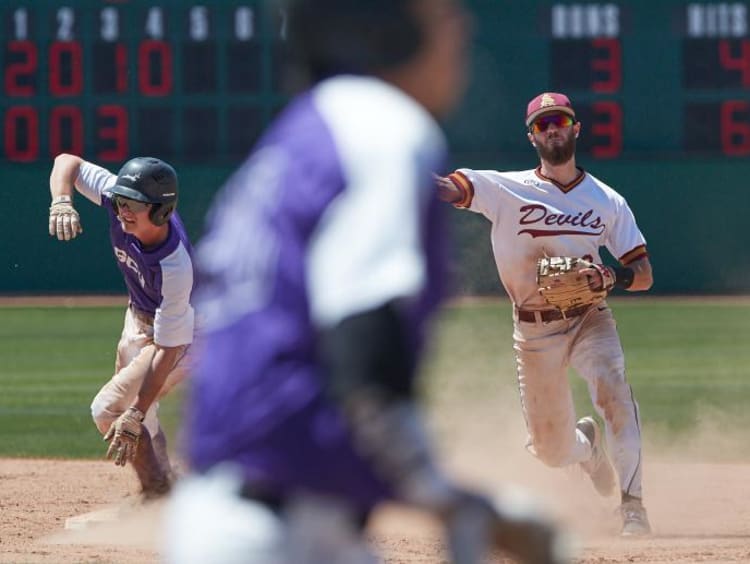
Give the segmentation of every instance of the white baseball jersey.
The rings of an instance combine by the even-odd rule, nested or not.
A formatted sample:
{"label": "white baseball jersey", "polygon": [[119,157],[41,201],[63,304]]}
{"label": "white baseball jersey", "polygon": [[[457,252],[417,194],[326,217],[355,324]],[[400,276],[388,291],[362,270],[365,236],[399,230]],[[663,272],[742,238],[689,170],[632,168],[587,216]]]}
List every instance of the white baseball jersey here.
{"label": "white baseball jersey", "polygon": [[610,187],[582,169],[579,177],[569,185],[563,185],[543,176],[538,168],[533,170],[506,172],[459,169],[449,177],[468,191],[469,197],[458,205],[485,215],[492,223],[491,242],[498,271],[504,288],[516,306],[535,309],[544,308],[546,304],[536,288],[536,260],[546,255],[584,257],[600,264],[599,248],[604,246],[625,265],[646,255],[646,242],[625,199]]}

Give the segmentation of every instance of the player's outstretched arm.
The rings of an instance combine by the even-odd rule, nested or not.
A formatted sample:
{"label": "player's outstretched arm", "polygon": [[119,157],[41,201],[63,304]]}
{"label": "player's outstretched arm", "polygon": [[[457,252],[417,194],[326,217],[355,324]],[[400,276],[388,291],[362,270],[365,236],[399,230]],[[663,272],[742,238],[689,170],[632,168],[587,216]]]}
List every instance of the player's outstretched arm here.
{"label": "player's outstretched arm", "polygon": [[462,199],[463,194],[459,188],[447,177],[435,175],[434,177],[436,185],[438,197],[441,200],[452,204],[457,202]]}
{"label": "player's outstretched arm", "polygon": [[472,184],[461,173],[455,172],[445,177],[434,175],[438,198],[459,208],[469,208],[474,198],[474,190]]}
{"label": "player's outstretched arm", "polygon": [[60,240],[68,241],[83,232],[79,215],[73,206],[73,200],[74,184],[83,161],[79,157],[68,154],[60,154],[55,159],[50,178],[50,187],[51,203],[49,211],[49,236],[55,236]]}

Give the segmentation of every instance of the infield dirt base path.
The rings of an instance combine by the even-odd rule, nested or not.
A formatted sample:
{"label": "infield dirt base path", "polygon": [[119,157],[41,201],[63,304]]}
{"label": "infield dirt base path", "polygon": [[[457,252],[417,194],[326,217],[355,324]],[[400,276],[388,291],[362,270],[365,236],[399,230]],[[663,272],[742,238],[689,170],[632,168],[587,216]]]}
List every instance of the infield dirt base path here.
{"label": "infield dirt base path", "polygon": [[[577,564],[652,563],[750,563],[750,459],[723,464],[704,462],[708,460],[734,459],[734,452],[746,451],[747,435],[745,426],[726,421],[722,428],[693,429],[688,442],[653,441],[654,429],[645,428],[644,491],[654,535],[643,539],[622,539],[617,536],[619,522],[615,515],[616,499],[599,499],[586,479],[577,472],[545,468],[524,451],[525,429],[514,392],[506,402],[493,397],[469,401],[462,399],[467,387],[442,388],[432,412],[442,456],[453,475],[491,492],[506,484],[517,484],[541,498],[580,543]],[[97,563],[134,564],[159,562],[157,550],[160,537],[160,505],[135,506],[137,485],[131,470],[118,468],[108,461],[0,459],[0,563]],[[373,543],[388,564],[446,563],[440,531],[432,521],[419,514],[388,506],[376,515],[370,532]],[[124,507],[121,520],[82,533],[63,530],[67,518],[109,507]],[[98,298],[33,298],[30,305],[124,305],[126,299],[117,296]],[[6,298],[6,302],[21,305],[17,298]]]}
{"label": "infield dirt base path", "polygon": [[[515,464],[515,471],[524,474],[523,484],[545,498],[553,511],[566,523],[582,545],[576,562],[591,564],[643,562],[654,563],[705,563],[750,562],[750,465],[665,463],[653,462],[645,468],[650,493],[648,507],[655,534],[647,539],[623,540],[616,536],[617,521],[613,515],[614,500],[606,504],[596,497],[586,481],[562,471],[551,471],[535,465]],[[160,506],[133,507],[137,485],[130,472],[103,461],[68,461],[0,459],[0,562],[27,563],[145,563],[158,562]],[[373,543],[389,563],[443,563],[445,559],[439,530],[432,521],[419,514],[389,507],[377,514],[372,531]],[[83,531],[64,531],[65,519],[112,505],[124,507],[122,520]]]}

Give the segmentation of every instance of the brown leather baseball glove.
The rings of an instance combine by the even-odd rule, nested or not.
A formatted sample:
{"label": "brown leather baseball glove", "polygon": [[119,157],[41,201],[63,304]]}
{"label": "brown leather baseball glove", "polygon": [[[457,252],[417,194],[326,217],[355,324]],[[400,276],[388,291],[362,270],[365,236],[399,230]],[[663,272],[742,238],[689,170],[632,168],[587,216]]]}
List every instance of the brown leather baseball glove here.
{"label": "brown leather baseball glove", "polygon": [[613,287],[615,279],[612,269],[601,264],[596,264],[581,258],[573,257],[554,256],[540,258],[537,262],[537,283],[539,291],[547,302],[565,312],[571,309],[598,303],[604,300]]}

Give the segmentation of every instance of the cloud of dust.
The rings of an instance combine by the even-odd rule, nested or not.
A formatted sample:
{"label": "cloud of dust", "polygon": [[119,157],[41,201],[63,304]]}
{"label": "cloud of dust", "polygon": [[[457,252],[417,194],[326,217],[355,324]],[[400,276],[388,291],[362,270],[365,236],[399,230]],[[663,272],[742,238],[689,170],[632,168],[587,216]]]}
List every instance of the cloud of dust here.
{"label": "cloud of dust", "polygon": [[652,423],[645,423],[643,430],[644,453],[651,459],[668,462],[700,462],[737,463],[750,461],[750,440],[748,440],[748,430],[750,423],[750,416],[738,413],[730,413],[714,406],[703,405],[698,408],[694,415],[693,422],[688,428],[676,431],[665,426]]}
{"label": "cloud of dust", "polygon": [[461,482],[485,492],[501,492],[507,488],[519,488],[531,495],[542,509],[571,528],[575,533],[586,537],[612,534],[620,526],[615,511],[619,503],[619,497],[601,498],[595,491],[589,479],[577,465],[566,468],[549,468],[525,449],[527,436],[523,414],[517,395],[510,392],[464,401],[454,398],[432,405],[430,420],[435,431],[441,458],[451,475]]}

